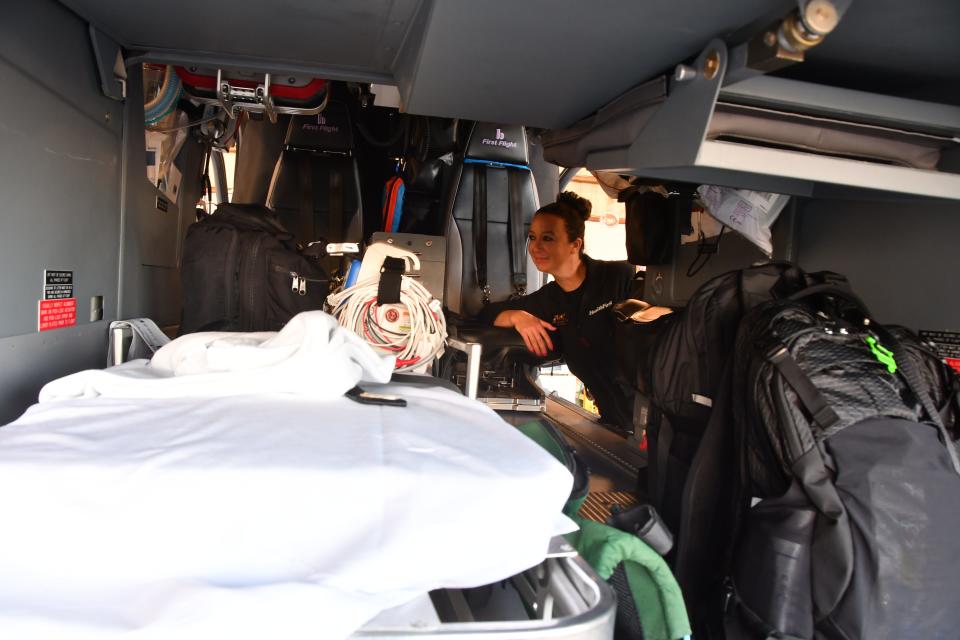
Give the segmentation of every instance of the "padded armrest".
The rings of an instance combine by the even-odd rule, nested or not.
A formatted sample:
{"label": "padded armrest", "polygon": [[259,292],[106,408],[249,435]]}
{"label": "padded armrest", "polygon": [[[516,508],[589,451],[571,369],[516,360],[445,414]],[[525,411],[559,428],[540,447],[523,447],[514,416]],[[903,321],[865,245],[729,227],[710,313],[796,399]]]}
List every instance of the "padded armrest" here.
{"label": "padded armrest", "polygon": [[467,320],[453,325],[448,325],[448,330],[451,337],[465,342],[480,343],[487,349],[505,348],[510,347],[526,348],[522,338],[513,328],[498,327]]}
{"label": "padded armrest", "polygon": [[506,356],[511,360],[534,367],[541,366],[547,359],[539,357],[529,351],[519,334],[511,328],[497,327],[482,323],[474,319],[466,319],[456,314],[449,314],[447,327],[450,347],[464,352],[467,356],[467,369],[465,393],[469,398],[476,398],[481,374],[481,359],[489,362],[491,357],[498,358]]}

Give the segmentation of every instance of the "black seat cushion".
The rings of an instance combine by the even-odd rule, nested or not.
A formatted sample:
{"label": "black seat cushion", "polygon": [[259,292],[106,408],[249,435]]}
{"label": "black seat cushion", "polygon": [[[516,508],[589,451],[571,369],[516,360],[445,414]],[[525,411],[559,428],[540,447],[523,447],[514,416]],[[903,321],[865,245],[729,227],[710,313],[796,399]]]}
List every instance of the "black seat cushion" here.
{"label": "black seat cushion", "polygon": [[[447,243],[445,302],[450,310],[463,316],[475,316],[484,306],[482,291],[477,279],[475,240],[473,230],[475,185],[478,178],[486,181],[487,250],[486,270],[491,302],[501,301],[516,293],[511,278],[509,213],[512,188],[514,201],[518,203],[524,227],[521,236],[524,243],[531,218],[539,205],[533,175],[527,167],[528,159],[526,134],[523,127],[478,123],[473,130],[466,152],[459,160],[458,173],[448,200],[446,233]],[[529,268],[525,248],[520,247],[524,270]]]}
{"label": "black seat cushion", "polygon": [[332,100],[323,112],[314,116],[296,116],[291,119],[282,152],[275,169],[268,196],[268,205],[280,215],[281,219],[302,245],[319,240],[330,242],[360,242],[363,236],[361,206],[356,165],[353,153],[353,138],[349,113],[345,104]]}

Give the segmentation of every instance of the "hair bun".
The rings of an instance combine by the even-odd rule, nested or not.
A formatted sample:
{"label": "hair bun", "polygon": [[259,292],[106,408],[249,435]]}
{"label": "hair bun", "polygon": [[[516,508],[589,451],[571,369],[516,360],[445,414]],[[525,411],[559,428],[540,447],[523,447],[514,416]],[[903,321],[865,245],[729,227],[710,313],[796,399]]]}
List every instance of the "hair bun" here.
{"label": "hair bun", "polygon": [[559,194],[557,198],[557,203],[562,203],[572,208],[577,211],[581,218],[585,221],[589,219],[592,208],[592,203],[588,200],[571,191],[564,191]]}

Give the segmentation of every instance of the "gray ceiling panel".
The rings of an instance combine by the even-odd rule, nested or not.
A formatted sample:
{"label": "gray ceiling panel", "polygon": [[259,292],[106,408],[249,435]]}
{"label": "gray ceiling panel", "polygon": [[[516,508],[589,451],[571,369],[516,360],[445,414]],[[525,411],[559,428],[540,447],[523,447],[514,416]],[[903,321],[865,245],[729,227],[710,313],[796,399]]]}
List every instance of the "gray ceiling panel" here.
{"label": "gray ceiling panel", "polygon": [[549,127],[569,125],[634,85],[696,54],[712,37],[734,31],[770,10],[771,0],[742,0],[719,2],[708,0],[647,0],[643,2],[556,0],[484,0],[440,0],[434,5],[413,85],[408,88],[407,107],[411,112],[438,115],[456,113],[463,117]]}
{"label": "gray ceiling panel", "polygon": [[213,53],[310,64],[346,66],[379,73],[389,73],[419,0],[273,0],[266,2],[237,2],[233,0],[126,0],[122,2],[103,0],[63,0],[65,4],[131,49]]}
{"label": "gray ceiling panel", "polygon": [[[697,54],[713,37],[745,37],[797,4],[794,0],[282,0],[256,3],[216,0],[60,0],[132,51],[160,60],[311,74],[332,79],[397,84],[408,112],[549,127],[567,126],[639,83]],[[960,0],[855,0],[837,30],[808,54],[806,62],[775,73],[790,79],[960,105]]]}
{"label": "gray ceiling panel", "polygon": [[892,95],[960,104],[960,94],[955,90],[960,83],[960,0],[924,0],[909,2],[901,0],[856,0],[847,12],[835,31],[820,45],[809,51],[805,63],[784,70],[782,76],[813,82]]}

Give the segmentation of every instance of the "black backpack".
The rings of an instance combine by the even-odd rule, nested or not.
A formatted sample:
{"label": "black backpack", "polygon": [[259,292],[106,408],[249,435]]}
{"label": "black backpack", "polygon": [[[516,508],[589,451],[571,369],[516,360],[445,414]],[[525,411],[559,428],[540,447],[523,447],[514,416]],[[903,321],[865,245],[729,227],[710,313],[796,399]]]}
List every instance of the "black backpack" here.
{"label": "black backpack", "polygon": [[772,262],[722,274],[703,284],[691,297],[687,305],[679,312],[662,317],[650,326],[631,329],[656,335],[652,350],[648,340],[638,340],[647,354],[636,354],[638,375],[637,388],[648,397],[654,410],[647,428],[649,448],[648,483],[652,502],[669,528],[676,534],[682,526],[683,495],[692,461],[699,448],[718,396],[727,365],[732,357],[737,330],[744,315],[758,304],[774,299],[782,299],[813,286],[846,286],[846,280],[840,275],[829,272],[807,273],[790,263]]}
{"label": "black backpack", "polygon": [[280,223],[272,211],[260,205],[221,204],[215,213],[190,226],[186,235],[181,270],[183,309],[180,334],[202,331],[278,331],[298,312],[322,308],[329,291],[329,276],[320,266],[297,250],[293,237]]}
{"label": "black backpack", "polygon": [[821,286],[791,301],[774,301],[755,308],[745,319],[738,334],[731,390],[738,472],[739,527],[728,589],[727,638],[954,638],[960,625],[957,588],[960,583],[960,465],[955,443],[956,378],[915,336],[903,329],[889,330],[871,321],[860,301],[845,291]]}

